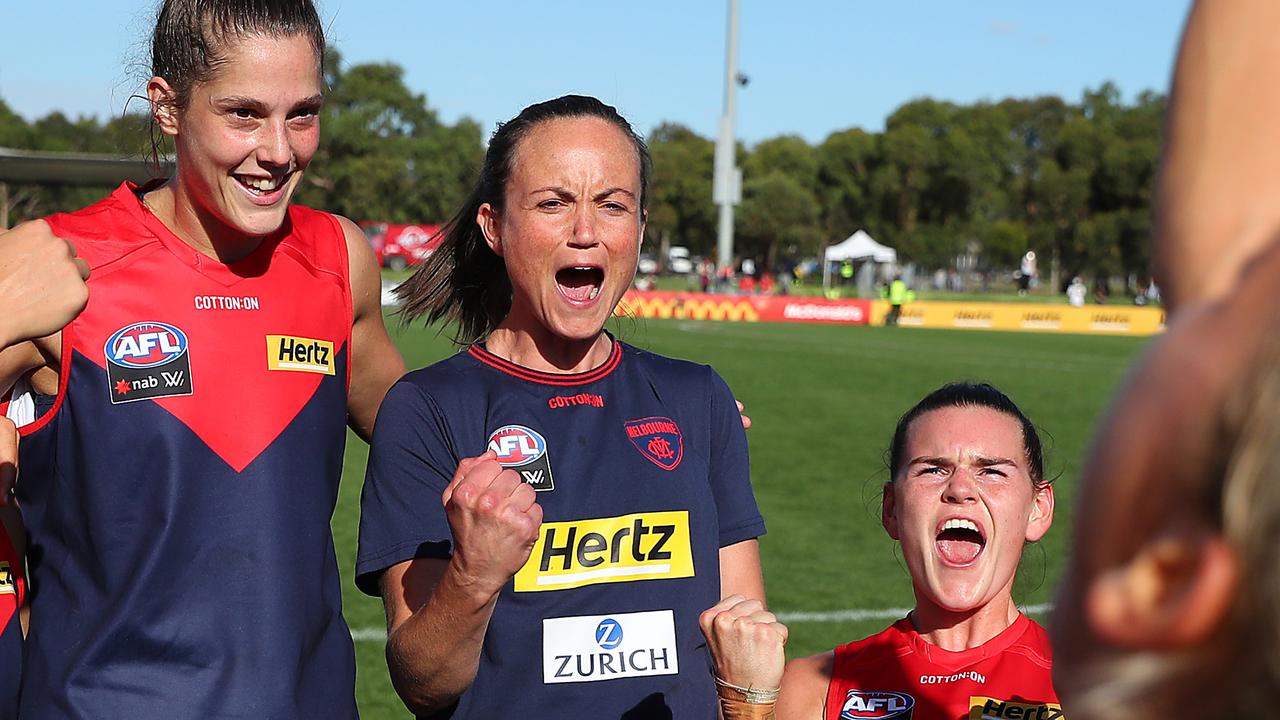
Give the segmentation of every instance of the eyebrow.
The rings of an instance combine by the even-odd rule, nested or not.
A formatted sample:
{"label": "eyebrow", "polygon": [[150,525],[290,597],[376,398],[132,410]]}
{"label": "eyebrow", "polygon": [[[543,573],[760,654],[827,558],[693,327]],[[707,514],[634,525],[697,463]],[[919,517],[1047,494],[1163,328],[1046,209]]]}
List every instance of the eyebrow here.
{"label": "eyebrow", "polygon": [[[1005,465],[1016,467],[1017,463],[1013,460],[1008,458],[979,456],[974,458],[974,464],[981,467],[989,467]],[[910,459],[907,466],[919,464],[940,465],[951,465],[955,464],[952,459],[939,456],[921,456]]]}
{"label": "eyebrow", "polygon": [[[267,107],[262,101],[246,96],[225,96],[214,99],[213,103],[219,107],[246,107],[265,114]],[[323,104],[324,97],[321,93],[297,101],[290,108],[295,109],[302,107],[316,107]]]}
{"label": "eyebrow", "polygon": [[[623,194],[633,199],[635,198],[635,194],[626,188],[618,187],[612,187],[595,194],[592,198],[593,201],[598,201],[608,197],[614,194]],[[551,192],[563,198],[571,198],[575,197],[573,192],[560,186],[545,186],[531,191],[530,195],[542,192]]]}

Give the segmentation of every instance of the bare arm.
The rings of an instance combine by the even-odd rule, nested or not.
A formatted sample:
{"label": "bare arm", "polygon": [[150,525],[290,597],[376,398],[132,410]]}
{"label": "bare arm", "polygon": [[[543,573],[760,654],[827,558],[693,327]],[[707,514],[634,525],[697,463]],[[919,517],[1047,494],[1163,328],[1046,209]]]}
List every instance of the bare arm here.
{"label": "bare arm", "polygon": [[463,459],[442,498],[455,544],[450,560],[418,559],[398,564],[386,570],[380,583],[388,622],[387,660],[393,684],[408,708],[418,714],[429,714],[451,706],[474,681],[485,634],[501,589],[529,557],[543,516],[534,490],[497,464],[490,452],[480,457]]}
{"label": "bare arm", "polygon": [[834,652],[830,651],[817,655],[793,660],[787,663],[783,675],[777,713],[777,720],[822,720],[828,688],[832,675]]}
{"label": "bare arm", "polygon": [[765,604],[765,592],[760,560],[758,539],[750,539],[719,549],[721,581],[721,598],[737,595],[757,600]]}
{"label": "bare arm", "polygon": [[381,309],[381,280],[374,254],[361,230],[347,218],[339,218],[347,241],[353,308],[353,320],[349,360],[351,371],[351,385],[348,397],[349,424],[362,439],[369,441],[379,407],[391,385],[405,373],[404,362],[387,333]]}
{"label": "bare arm", "polygon": [[1280,144],[1274,142],[1276,117],[1280,114],[1280,89],[1273,80],[1280,72],[1280,43],[1274,42],[1274,28],[1280,25],[1280,4],[1270,0],[1198,0],[1190,14],[1177,60],[1166,129],[1156,208],[1155,256],[1156,272],[1167,305],[1173,309],[1229,292],[1245,264],[1280,234]]}

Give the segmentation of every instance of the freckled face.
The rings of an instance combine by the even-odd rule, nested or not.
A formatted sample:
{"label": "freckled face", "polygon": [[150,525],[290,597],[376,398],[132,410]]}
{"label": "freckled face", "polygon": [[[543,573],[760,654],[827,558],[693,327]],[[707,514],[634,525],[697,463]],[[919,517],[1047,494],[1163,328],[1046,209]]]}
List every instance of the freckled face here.
{"label": "freckled face", "polygon": [[226,229],[242,236],[261,237],[276,231],[283,223],[289,201],[318,146],[322,91],[318,58],[310,42],[301,35],[283,37],[245,36],[226,49],[228,59],[210,80],[192,85],[189,104],[169,127],[161,126],[175,138],[179,184],[193,204],[219,221]]}
{"label": "freckled face", "polygon": [[482,206],[479,220],[493,250],[504,258],[513,289],[512,308],[502,327],[569,340],[591,340],[596,338],[634,278],[645,219],[640,203],[640,161],[631,139],[612,123],[593,117],[554,119],[534,126],[516,147],[514,168],[505,192],[506,207],[499,216],[491,206]]}
{"label": "freckled face", "polygon": [[1052,503],[1042,504],[1048,488],[1038,491],[1032,486],[1019,420],[986,407],[951,407],[930,411],[916,418],[908,428],[902,471],[885,490],[884,525],[889,534],[900,542],[915,588],[918,602],[927,602],[950,612],[972,611],[1010,592],[1025,542],[1040,539],[1051,523]]}

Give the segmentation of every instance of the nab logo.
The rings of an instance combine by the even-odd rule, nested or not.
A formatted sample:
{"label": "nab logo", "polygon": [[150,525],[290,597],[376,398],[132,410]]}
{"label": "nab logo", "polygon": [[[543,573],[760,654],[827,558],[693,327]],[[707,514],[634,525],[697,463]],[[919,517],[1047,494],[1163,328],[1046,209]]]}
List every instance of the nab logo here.
{"label": "nab logo", "polygon": [[193,391],[188,337],[182,330],[172,325],[156,322],[141,322],[119,329],[108,338],[104,346],[110,401],[117,404],[164,397],[190,395]]}
{"label": "nab logo", "polygon": [[914,698],[904,693],[893,692],[849,690],[839,716],[843,720],[909,720],[912,716],[912,709],[914,705]]}
{"label": "nab logo", "polygon": [[622,643],[623,635],[621,624],[613,618],[607,618],[600,622],[596,629],[595,634],[597,644],[604,650],[612,650],[617,648]]}
{"label": "nab logo", "polygon": [[487,449],[495,453],[498,461],[503,467],[515,469],[520,475],[522,480],[538,491],[549,491],[554,489],[546,440],[537,432],[527,427],[519,425],[507,425],[493,432],[489,437]]}
{"label": "nab logo", "polygon": [[131,368],[151,368],[171,362],[186,352],[188,344],[187,336],[177,327],[163,323],[138,323],[119,330],[108,339],[104,350],[106,355],[114,363]]}

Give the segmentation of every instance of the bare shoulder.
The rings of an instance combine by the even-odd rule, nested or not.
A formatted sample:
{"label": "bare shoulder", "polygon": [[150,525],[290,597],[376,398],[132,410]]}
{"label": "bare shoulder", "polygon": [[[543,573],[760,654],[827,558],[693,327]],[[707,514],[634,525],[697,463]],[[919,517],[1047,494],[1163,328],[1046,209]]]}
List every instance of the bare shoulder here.
{"label": "bare shoulder", "polygon": [[834,651],[829,651],[820,654],[791,660],[786,665],[777,710],[778,720],[821,720],[829,684],[833,673]]}
{"label": "bare shoulder", "polygon": [[364,312],[380,311],[381,277],[374,252],[362,230],[351,220],[342,216],[335,216],[343,232],[347,244],[349,272],[353,303],[357,321]]}

